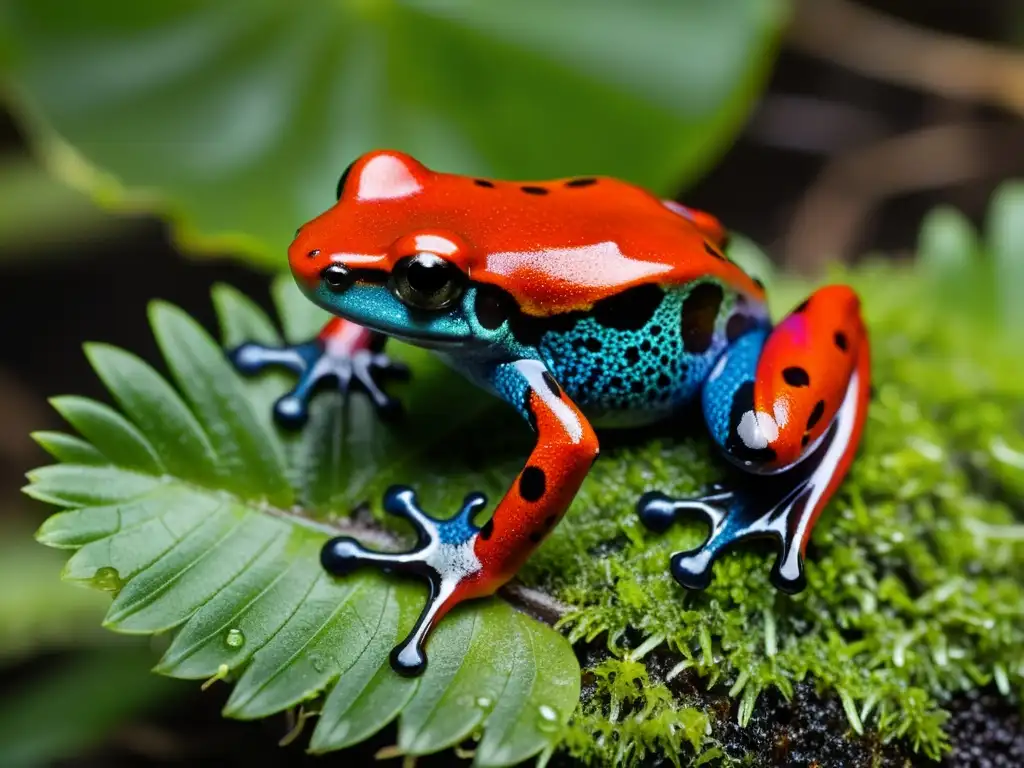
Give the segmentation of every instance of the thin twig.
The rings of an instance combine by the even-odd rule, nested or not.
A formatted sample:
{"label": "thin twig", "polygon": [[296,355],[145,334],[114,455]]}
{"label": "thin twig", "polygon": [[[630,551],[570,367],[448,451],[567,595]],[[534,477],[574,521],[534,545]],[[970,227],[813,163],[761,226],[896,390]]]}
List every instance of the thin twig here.
{"label": "thin twig", "polygon": [[1024,54],[1008,49],[940,32],[923,29],[901,20],[858,5],[848,0],[799,0],[788,35],[790,44],[801,52],[831,61],[863,75],[952,98],[997,105],[1024,116]]}
{"label": "thin twig", "polygon": [[887,125],[881,116],[868,110],[846,103],[811,97],[787,94],[766,95],[752,117],[746,135],[763,145],[813,155],[831,155],[876,141],[888,133]]}
{"label": "thin twig", "polygon": [[826,166],[801,201],[794,215],[783,248],[785,265],[808,274],[830,260],[846,260],[852,256],[872,213],[880,203],[893,196],[957,185],[982,178],[1008,175],[1024,171],[1024,154],[1019,125],[966,123],[935,126],[902,134],[838,156]]}

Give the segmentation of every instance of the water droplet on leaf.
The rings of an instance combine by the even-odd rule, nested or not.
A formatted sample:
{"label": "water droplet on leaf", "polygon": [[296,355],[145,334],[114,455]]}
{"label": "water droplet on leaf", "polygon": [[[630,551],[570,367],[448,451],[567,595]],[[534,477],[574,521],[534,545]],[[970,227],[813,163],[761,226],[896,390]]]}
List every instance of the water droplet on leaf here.
{"label": "water droplet on leaf", "polygon": [[245,637],[241,630],[233,628],[228,631],[224,642],[231,648],[239,648],[245,643]]}
{"label": "water droplet on leaf", "polygon": [[93,586],[103,591],[118,592],[124,586],[117,569],[109,566],[98,568],[91,581]]}
{"label": "water droplet on leaf", "polygon": [[541,705],[538,709],[538,729],[545,732],[552,732],[558,728],[558,713],[554,708],[548,705]]}
{"label": "water droplet on leaf", "polygon": [[476,699],[475,703],[478,707],[482,709],[489,709],[493,704],[492,699],[486,696],[481,696]]}

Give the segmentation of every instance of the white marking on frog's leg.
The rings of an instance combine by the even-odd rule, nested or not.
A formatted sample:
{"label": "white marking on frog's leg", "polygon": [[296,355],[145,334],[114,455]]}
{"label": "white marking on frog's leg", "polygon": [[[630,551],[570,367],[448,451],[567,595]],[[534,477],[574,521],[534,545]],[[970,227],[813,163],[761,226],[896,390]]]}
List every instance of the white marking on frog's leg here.
{"label": "white marking on frog's leg", "polygon": [[743,414],[737,427],[737,433],[746,447],[755,450],[765,449],[772,442],[778,438],[779,427],[772,415],[762,411],[749,410]]}
{"label": "white marking on frog's leg", "polygon": [[835,432],[820,462],[811,475],[807,482],[809,494],[797,524],[792,527],[793,533],[789,550],[779,568],[780,574],[787,579],[796,578],[799,572],[800,543],[804,540],[810,520],[819,504],[843,457],[847,452],[857,419],[857,408],[859,385],[859,375],[855,371],[850,379],[844,399],[837,414],[834,418]]}
{"label": "white marking on frog's leg", "polygon": [[514,362],[514,366],[526,380],[528,384],[542,400],[547,408],[556,416],[574,443],[580,442],[583,437],[583,426],[574,410],[552,391],[542,375],[548,370],[539,360],[524,359]]}
{"label": "white marking on frog's leg", "polygon": [[780,398],[774,404],[773,408],[775,421],[780,429],[784,428],[788,422],[789,414],[788,406],[784,400]]}
{"label": "white marking on frog's leg", "polygon": [[766,412],[760,411],[755,412],[757,420],[758,426],[769,444],[777,440],[779,432],[779,427],[772,415]]}
{"label": "white marking on frog's leg", "polygon": [[456,584],[465,578],[481,570],[482,566],[473,549],[475,539],[471,538],[457,544],[440,543],[435,547],[423,551],[423,561],[434,569],[440,575],[442,584],[451,581]]}
{"label": "white marking on frog's leg", "polygon": [[728,355],[724,354],[719,357],[719,358],[708,377],[708,383],[715,380],[722,375],[726,366],[728,359]]}
{"label": "white marking on frog's leg", "polygon": [[767,447],[767,440],[759,428],[754,411],[750,410],[743,414],[737,427],[737,434],[743,442],[746,447],[754,450],[758,450]]}

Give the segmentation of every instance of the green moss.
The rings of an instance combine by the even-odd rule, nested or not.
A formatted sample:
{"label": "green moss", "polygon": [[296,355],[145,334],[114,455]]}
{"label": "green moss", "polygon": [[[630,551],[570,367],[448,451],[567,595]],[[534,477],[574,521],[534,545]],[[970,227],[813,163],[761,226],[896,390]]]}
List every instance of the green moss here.
{"label": "green moss", "polygon": [[[767,580],[774,554],[743,547],[721,559],[706,593],[686,593],[667,574],[669,553],[697,545],[704,535],[701,525],[678,526],[660,537],[640,527],[632,510],[638,494],[654,487],[671,494],[690,494],[723,471],[700,428],[663,430],[649,440],[608,443],[570,514],[528,566],[524,580],[550,590],[574,608],[561,622],[573,641],[595,643],[612,655],[588,668],[589,688],[563,747],[573,756],[591,763],[635,764],[650,753],[722,756],[710,734],[716,718],[734,717],[744,725],[767,690],[791,697],[794,684],[805,679],[823,693],[840,697],[853,734],[875,730],[883,743],[894,740],[936,760],[948,746],[945,703],[956,693],[989,684],[1016,701],[1024,683],[1024,522],[1024,370],[1019,331],[1000,321],[998,277],[981,254],[964,254],[978,259],[909,268],[870,264],[834,278],[853,284],[862,296],[872,338],[875,388],[862,450],[848,478],[817,524],[807,561],[808,589],[792,598],[776,591]],[[776,280],[772,288],[783,310],[812,288],[791,280]],[[712,710],[707,692],[726,689],[735,706],[725,713]],[[951,300],[950,285],[960,284],[964,303]]]}
{"label": "green moss", "polygon": [[[665,756],[677,766],[681,766],[680,757],[688,751],[700,755],[711,731],[710,715],[699,707],[680,704],[664,683],[651,681],[646,667],[642,662],[628,658],[624,659],[608,659],[594,666],[589,674],[594,686],[591,695],[584,697],[578,715],[571,724],[562,745],[575,759],[618,765],[639,762],[649,755]],[[716,745],[704,753],[710,757],[719,751]]]}

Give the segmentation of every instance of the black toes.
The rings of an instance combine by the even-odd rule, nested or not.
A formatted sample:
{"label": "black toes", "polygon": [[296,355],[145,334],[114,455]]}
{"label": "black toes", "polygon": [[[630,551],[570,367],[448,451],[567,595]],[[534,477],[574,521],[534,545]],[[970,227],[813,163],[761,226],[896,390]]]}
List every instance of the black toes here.
{"label": "black toes", "polygon": [[690,557],[688,553],[676,553],[670,559],[670,570],[675,580],[686,589],[696,591],[703,591],[709,587],[712,579],[711,565],[710,561],[704,568],[696,569],[689,561]]}
{"label": "black toes", "polygon": [[636,511],[642,523],[649,529],[658,533],[663,533],[672,525],[676,516],[676,506],[673,500],[662,492],[650,491],[642,495],[638,500],[636,506]]}
{"label": "black toes", "polygon": [[336,576],[346,575],[356,569],[360,562],[360,557],[364,550],[355,540],[349,537],[337,537],[328,541],[321,550],[320,558],[322,567],[329,573]]}
{"label": "black toes", "polygon": [[796,559],[796,566],[797,570],[795,574],[783,574],[780,567],[782,560],[781,555],[770,573],[770,579],[773,585],[781,592],[792,595],[802,592],[806,588],[807,584],[806,575],[802,556],[798,555]]}
{"label": "black toes", "polygon": [[382,503],[383,509],[388,513],[393,515],[402,516],[406,514],[410,506],[415,506],[416,502],[415,493],[410,487],[402,485],[393,485],[388,487],[383,496]]}
{"label": "black toes", "polygon": [[229,360],[238,372],[249,377],[258,373],[266,366],[263,348],[258,344],[246,343],[228,352]]}
{"label": "black toes", "polygon": [[305,400],[295,394],[286,394],[276,401],[273,408],[274,421],[280,426],[291,431],[296,431],[300,429],[307,423],[309,415],[308,406]]}
{"label": "black toes", "polygon": [[415,677],[421,674],[426,669],[427,659],[424,651],[417,643],[410,642],[391,649],[389,658],[392,668],[399,674],[405,677]]}
{"label": "black toes", "polygon": [[299,378],[294,388],[277,401],[274,407],[274,419],[281,427],[291,430],[299,429],[308,421],[310,400],[317,391],[332,386],[347,396],[353,386],[363,390],[373,403],[380,417],[386,420],[394,420],[400,417],[403,410],[400,402],[383,391],[379,383],[388,380],[405,380],[411,376],[407,366],[393,361],[381,352],[364,349],[357,350],[350,355],[330,355],[321,340],[315,339],[308,342],[284,347],[272,347],[249,342],[227,352],[228,359],[242,375],[253,376],[268,368],[282,368],[298,374]]}

